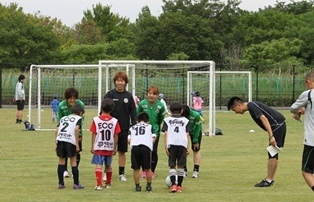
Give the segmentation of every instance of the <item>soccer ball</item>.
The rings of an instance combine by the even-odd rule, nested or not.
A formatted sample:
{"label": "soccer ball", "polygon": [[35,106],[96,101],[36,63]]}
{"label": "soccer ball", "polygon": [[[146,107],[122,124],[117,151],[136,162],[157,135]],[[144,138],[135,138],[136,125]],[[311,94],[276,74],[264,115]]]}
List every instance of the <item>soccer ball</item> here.
{"label": "soccer ball", "polygon": [[[170,188],[172,185],[171,180],[169,175],[168,175],[165,180],[165,182],[168,188]],[[178,176],[176,174],[176,185],[178,181]]]}

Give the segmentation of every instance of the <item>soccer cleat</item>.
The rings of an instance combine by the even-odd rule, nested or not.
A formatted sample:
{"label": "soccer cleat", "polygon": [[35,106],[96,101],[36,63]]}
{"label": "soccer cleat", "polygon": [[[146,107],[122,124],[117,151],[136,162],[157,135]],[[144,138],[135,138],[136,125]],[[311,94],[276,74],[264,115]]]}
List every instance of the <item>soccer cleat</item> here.
{"label": "soccer cleat", "polygon": [[97,186],[93,189],[96,190],[102,190],[103,188],[101,185],[99,186]]}
{"label": "soccer cleat", "polygon": [[127,181],[127,180],[124,174],[120,174],[122,175],[119,175],[119,180],[122,181]]}
{"label": "soccer cleat", "polygon": [[142,171],[142,178],[146,178],[146,171]]}
{"label": "soccer cleat", "polygon": [[64,178],[69,178],[69,174],[68,171],[64,171],[64,175],[63,173]]}
{"label": "soccer cleat", "polygon": [[64,186],[66,185],[59,184],[58,188],[61,189],[67,188]]}
{"label": "soccer cleat", "polygon": [[73,189],[83,189],[85,187],[83,185],[79,184],[74,184],[73,187]]}
{"label": "soccer cleat", "polygon": [[135,186],[135,192],[141,192],[141,186],[137,186],[136,188]]}
{"label": "soccer cleat", "polygon": [[146,187],[146,192],[150,193],[151,191],[152,193],[152,187],[150,186],[148,187]]}
{"label": "soccer cleat", "polygon": [[177,192],[177,186],[176,185],[172,185],[169,190],[172,194],[173,193]]}
{"label": "soccer cleat", "polygon": [[197,171],[193,171],[192,178],[198,178],[198,172]]}
{"label": "soccer cleat", "polygon": [[180,194],[183,190],[184,189],[180,186],[177,186],[177,192],[180,192]]}
{"label": "soccer cleat", "polygon": [[260,182],[256,184],[255,183],[255,187],[268,187],[273,185],[274,184],[274,180],[273,180],[270,182],[269,182],[265,179]]}
{"label": "soccer cleat", "polygon": [[106,177],[106,173],[104,173],[102,181],[105,182],[106,182],[107,178]]}
{"label": "soccer cleat", "polygon": [[107,184],[106,183],[105,188],[107,188],[107,189],[112,187],[111,184]]}

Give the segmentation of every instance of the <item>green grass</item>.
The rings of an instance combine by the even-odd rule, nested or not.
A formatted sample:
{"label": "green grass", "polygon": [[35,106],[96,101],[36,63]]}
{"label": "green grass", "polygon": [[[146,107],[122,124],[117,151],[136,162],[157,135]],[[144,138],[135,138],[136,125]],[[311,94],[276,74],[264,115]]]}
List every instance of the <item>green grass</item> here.
{"label": "green grass", "polygon": [[[92,155],[89,151],[91,143],[89,131],[84,132],[84,143],[80,168],[80,182],[86,186],[83,190],[72,190],[73,178],[64,179],[67,187],[63,190],[57,190],[57,176],[56,172],[58,159],[55,154],[54,131],[23,131],[24,126],[15,124],[15,108],[8,108],[0,110],[0,134],[1,138],[0,145],[0,179],[1,201],[129,201],[204,201],[313,201],[313,193],[307,186],[300,172],[302,150],[303,124],[293,120],[287,110],[282,111],[287,118],[288,129],[285,147],[280,155],[280,161],[275,180],[275,186],[268,188],[255,188],[254,184],[263,179],[266,175],[267,151],[268,139],[266,133],[260,129],[251,119],[247,113],[243,115],[237,115],[231,112],[217,112],[217,126],[223,130],[224,135],[210,137],[204,136],[201,147],[202,157],[199,179],[191,179],[192,159],[192,154],[188,158],[189,177],[185,179],[183,185],[184,193],[169,194],[165,183],[165,179],[168,173],[167,159],[163,147],[163,137],[161,137],[159,152],[159,162],[156,171],[156,177],[153,181],[153,193],[135,193],[130,164],[130,152],[127,153],[127,163],[126,168],[127,182],[121,182],[117,180],[117,156],[113,161],[113,177],[112,188],[99,191],[94,191],[95,182],[94,167],[90,162]],[[98,112],[88,108],[85,119],[84,128],[88,128],[92,117]],[[50,110],[46,112],[45,121],[50,121]],[[256,133],[248,133],[252,128]],[[142,178],[142,186],[145,186],[145,182]],[[26,118],[27,109],[23,114]]]}

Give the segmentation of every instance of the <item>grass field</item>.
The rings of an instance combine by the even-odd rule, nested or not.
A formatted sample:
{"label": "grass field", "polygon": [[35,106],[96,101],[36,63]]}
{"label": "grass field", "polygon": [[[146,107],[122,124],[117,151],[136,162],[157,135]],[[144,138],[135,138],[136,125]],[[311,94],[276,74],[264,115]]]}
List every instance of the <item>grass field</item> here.
{"label": "grass field", "polygon": [[[112,188],[99,191],[92,190],[95,185],[94,167],[90,162],[92,155],[89,151],[91,146],[90,132],[85,131],[81,164],[79,168],[80,172],[80,181],[86,188],[82,190],[72,190],[73,178],[65,179],[66,189],[62,190],[57,189],[58,182],[56,173],[58,160],[55,154],[54,133],[50,131],[23,131],[24,126],[15,124],[16,108],[2,108],[0,112],[0,134],[1,138],[0,145],[0,185],[1,201],[129,201],[195,201],[199,202],[207,201],[313,201],[313,192],[307,186],[300,172],[302,148],[303,124],[292,119],[288,110],[280,110],[287,118],[287,125],[288,129],[285,147],[280,155],[280,161],[275,180],[275,185],[269,188],[255,188],[254,184],[265,178],[266,172],[268,137],[251,119],[248,114],[240,115],[225,111],[217,112],[217,126],[223,130],[224,135],[209,137],[204,135],[201,147],[202,157],[199,178],[195,179],[191,178],[193,164],[191,154],[188,158],[189,177],[184,180],[183,185],[184,191],[180,193],[169,193],[165,183],[165,179],[168,173],[167,159],[163,147],[163,137],[161,137],[159,152],[159,161],[156,171],[156,176],[153,182],[153,193],[135,193],[130,164],[130,152],[127,153],[126,175],[129,181],[125,182],[118,181],[117,156],[113,161],[113,177]],[[86,113],[84,128],[88,128],[92,117],[96,115],[94,110],[89,109]],[[42,116],[48,123],[50,120],[50,110],[45,110]],[[252,128],[256,133],[248,133]],[[142,188],[146,183],[142,178]],[[24,117],[26,118],[27,110],[25,110]]]}

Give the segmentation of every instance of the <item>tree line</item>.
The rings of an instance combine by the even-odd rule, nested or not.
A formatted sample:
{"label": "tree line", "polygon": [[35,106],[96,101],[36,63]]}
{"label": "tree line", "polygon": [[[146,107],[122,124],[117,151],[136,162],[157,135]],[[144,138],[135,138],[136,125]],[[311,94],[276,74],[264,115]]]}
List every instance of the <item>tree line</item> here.
{"label": "tree line", "polygon": [[96,63],[100,60],[212,60],[227,70],[238,70],[259,65],[259,71],[280,75],[291,71],[292,66],[298,67],[296,71],[308,70],[314,62],[314,0],[307,0],[287,3],[278,1],[275,5],[262,8],[255,12],[243,10],[239,6],[242,0],[163,0],[162,12],[158,17],[151,15],[150,9],[146,6],[142,8],[135,22],[112,12],[110,6],[99,3],[83,12],[83,18],[72,27],[65,26],[60,19],[44,16],[40,12],[33,14],[27,14],[15,3],[6,6],[0,3],[0,62],[2,68],[16,68],[27,69],[30,64],[85,64]]}

